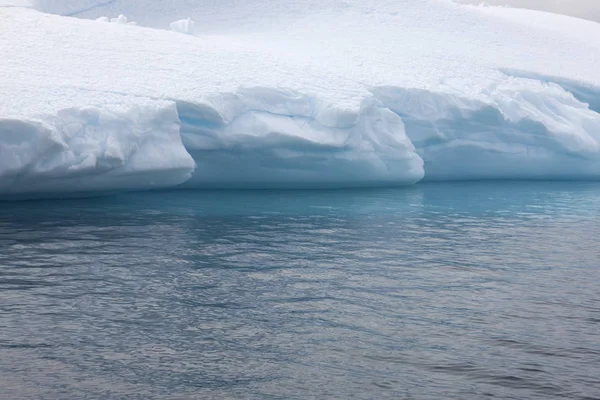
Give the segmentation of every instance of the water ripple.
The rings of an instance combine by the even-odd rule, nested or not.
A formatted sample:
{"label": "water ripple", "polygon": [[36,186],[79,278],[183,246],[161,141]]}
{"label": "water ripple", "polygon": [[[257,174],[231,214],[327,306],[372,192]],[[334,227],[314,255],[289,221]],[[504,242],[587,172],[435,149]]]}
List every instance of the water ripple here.
{"label": "water ripple", "polygon": [[600,184],[577,183],[506,183],[435,184],[393,190],[272,192],[161,192],[92,199],[0,204],[0,389],[6,399],[78,398],[161,399],[304,399],[309,398],[406,399],[594,399],[600,392],[600,292],[596,289],[600,274]]}

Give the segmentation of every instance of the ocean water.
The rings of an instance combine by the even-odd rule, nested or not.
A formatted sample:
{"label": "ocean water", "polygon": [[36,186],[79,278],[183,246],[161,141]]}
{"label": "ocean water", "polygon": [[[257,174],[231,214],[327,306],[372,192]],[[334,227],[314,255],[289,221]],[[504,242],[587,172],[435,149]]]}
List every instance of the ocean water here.
{"label": "ocean water", "polygon": [[100,198],[0,203],[0,398],[5,399],[514,399],[600,399],[600,183],[537,182],[433,183],[398,189],[337,191],[182,191],[128,194]]}

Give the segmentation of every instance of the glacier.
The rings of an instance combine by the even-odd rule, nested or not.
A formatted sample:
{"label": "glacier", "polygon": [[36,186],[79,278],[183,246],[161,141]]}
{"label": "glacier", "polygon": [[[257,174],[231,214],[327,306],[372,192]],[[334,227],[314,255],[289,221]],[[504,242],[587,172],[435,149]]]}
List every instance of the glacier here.
{"label": "glacier", "polygon": [[[11,4],[0,1],[0,88],[0,197],[180,187],[195,188],[335,188],[404,185],[426,180],[511,179],[600,179],[600,24],[569,17],[515,8],[464,6],[448,0],[307,0],[198,2],[194,1],[82,0],[70,2],[41,0]],[[195,31],[182,22],[195,21]]]}

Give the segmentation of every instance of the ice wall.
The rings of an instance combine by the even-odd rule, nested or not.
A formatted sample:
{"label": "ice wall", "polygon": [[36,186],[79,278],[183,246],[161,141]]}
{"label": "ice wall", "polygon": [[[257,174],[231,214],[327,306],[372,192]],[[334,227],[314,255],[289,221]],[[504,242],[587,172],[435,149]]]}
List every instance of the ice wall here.
{"label": "ice wall", "polygon": [[195,163],[183,146],[179,134],[179,121],[177,112],[174,104],[161,101],[115,107],[74,107],[59,110],[53,115],[24,118],[19,116],[0,118],[0,196],[19,196],[36,194],[148,189],[174,186],[188,180],[195,167]]}

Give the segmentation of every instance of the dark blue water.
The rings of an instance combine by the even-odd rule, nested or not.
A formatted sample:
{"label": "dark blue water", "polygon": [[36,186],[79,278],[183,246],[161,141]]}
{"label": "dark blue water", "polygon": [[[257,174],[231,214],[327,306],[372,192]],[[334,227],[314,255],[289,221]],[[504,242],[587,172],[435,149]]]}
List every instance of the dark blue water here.
{"label": "dark blue water", "polygon": [[5,399],[478,399],[600,399],[600,183],[509,183],[427,184],[403,189],[349,191],[161,192],[77,200],[0,203],[0,398]]}

